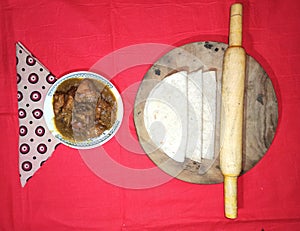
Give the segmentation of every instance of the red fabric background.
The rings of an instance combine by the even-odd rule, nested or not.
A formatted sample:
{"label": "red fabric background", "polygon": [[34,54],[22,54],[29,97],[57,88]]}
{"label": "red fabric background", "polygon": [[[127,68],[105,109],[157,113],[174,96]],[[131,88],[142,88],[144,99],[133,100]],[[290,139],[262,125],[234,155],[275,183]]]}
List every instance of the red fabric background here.
{"label": "red fabric background", "polygon": [[[23,189],[20,185],[18,170],[18,130],[15,57],[15,42],[20,41],[44,64],[57,76],[79,69],[87,70],[101,58],[119,48],[141,43],[160,43],[178,46],[190,42],[209,40],[227,42],[229,8],[233,0],[174,1],[166,0],[159,1],[143,0],[122,1],[118,0],[108,1],[62,0],[42,1],[28,0],[2,0],[0,4],[0,128],[0,180],[1,184],[0,197],[0,231],[71,230],[95,231],[100,230],[300,230],[300,199],[299,195],[300,173],[298,165],[300,158],[299,152],[300,108],[300,72],[298,67],[300,56],[300,2],[295,0],[258,0],[242,1],[244,5],[244,46],[247,52],[259,61],[272,79],[277,94],[279,106],[279,123],[274,141],[266,155],[254,168],[239,179],[239,218],[234,221],[224,219],[223,210],[222,185],[194,185],[174,179],[158,187],[141,190],[123,189],[110,184],[95,176],[83,162],[78,152],[61,145],[53,155]],[[137,168],[146,168],[154,166],[146,155],[136,155],[118,146],[116,142],[112,141],[104,146],[121,165]],[[143,65],[125,71],[116,76],[113,81],[121,91],[133,83],[142,79],[150,65]],[[135,133],[132,119],[127,133]]]}

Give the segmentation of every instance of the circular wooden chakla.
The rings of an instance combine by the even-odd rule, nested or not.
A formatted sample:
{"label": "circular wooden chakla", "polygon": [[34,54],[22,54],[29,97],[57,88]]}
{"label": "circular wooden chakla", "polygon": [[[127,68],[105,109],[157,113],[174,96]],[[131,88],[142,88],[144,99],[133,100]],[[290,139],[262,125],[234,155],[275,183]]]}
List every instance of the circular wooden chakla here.
{"label": "circular wooden chakla", "polygon": [[[135,101],[134,118],[135,125],[139,141],[142,147],[151,160],[160,168],[168,174],[181,180],[192,183],[203,184],[211,184],[223,182],[223,177],[220,170],[219,159],[220,142],[219,139],[220,119],[221,85],[223,59],[224,53],[228,45],[223,43],[215,42],[195,42],[173,49],[161,58],[149,69],[140,85]],[[217,102],[215,140],[215,151],[213,160],[207,160],[203,159],[202,164],[186,158],[185,162],[181,163],[177,162],[170,158],[153,143],[145,127],[144,118],[144,109],[147,98],[152,89],[163,79],[173,73],[184,70],[191,72],[201,68],[205,71],[215,70],[217,78]],[[257,164],[267,151],[273,140],[276,130],[278,118],[278,107],[276,95],[271,81],[265,71],[255,59],[247,55],[246,75],[244,105],[243,142],[243,165],[242,174],[248,171]]]}

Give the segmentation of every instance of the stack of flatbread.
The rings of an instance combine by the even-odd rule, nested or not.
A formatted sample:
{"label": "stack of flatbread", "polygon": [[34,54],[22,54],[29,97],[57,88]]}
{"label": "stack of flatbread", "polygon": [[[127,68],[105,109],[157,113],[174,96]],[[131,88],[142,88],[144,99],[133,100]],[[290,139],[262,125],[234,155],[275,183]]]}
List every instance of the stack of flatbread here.
{"label": "stack of flatbread", "polygon": [[204,71],[200,69],[194,72],[181,71],[173,74],[166,77],[155,86],[150,93],[144,108],[144,119],[147,132],[155,145],[171,158],[179,162],[183,162],[188,158],[194,161],[200,162],[204,159],[214,159],[214,148],[215,140],[217,85],[215,71]]}

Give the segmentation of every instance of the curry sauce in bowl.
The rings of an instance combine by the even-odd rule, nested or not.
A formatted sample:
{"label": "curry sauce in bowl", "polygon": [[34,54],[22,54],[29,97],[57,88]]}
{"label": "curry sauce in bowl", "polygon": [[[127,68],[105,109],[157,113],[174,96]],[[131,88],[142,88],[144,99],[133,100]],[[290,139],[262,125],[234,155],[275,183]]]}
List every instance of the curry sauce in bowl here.
{"label": "curry sauce in bowl", "polygon": [[103,144],[113,137],[117,130],[120,126],[123,115],[123,104],[120,96],[117,90],[113,84],[103,77],[97,74],[90,72],[74,72],[60,78],[56,81],[49,91],[46,97],[44,107],[46,123],[53,135],[67,145],[79,149],[92,148]]}

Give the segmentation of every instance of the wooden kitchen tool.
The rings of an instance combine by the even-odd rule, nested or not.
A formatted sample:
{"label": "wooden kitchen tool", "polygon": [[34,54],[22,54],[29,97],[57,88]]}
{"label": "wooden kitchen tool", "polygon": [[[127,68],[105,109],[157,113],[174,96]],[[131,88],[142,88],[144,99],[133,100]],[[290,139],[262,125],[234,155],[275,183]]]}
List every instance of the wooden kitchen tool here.
{"label": "wooden kitchen tool", "polygon": [[[226,43],[209,41],[199,41],[176,47],[159,58],[147,71],[139,87],[136,97],[134,108],[134,120],[139,142],[145,153],[153,162],[157,166],[163,171],[177,179],[187,182],[197,184],[212,184],[223,183],[224,178],[220,170],[219,156],[220,148],[220,101],[221,96],[223,64],[224,53],[228,46]],[[207,70],[214,70],[217,74],[217,89],[218,93],[217,104],[216,132],[215,147],[215,160],[202,160],[202,163],[194,162],[187,158],[184,163],[173,161],[158,147],[153,144],[145,125],[145,119],[148,116],[145,109],[145,106],[153,89],[172,73],[184,70],[191,72],[198,70],[200,68]],[[246,61],[246,76],[245,89],[243,135],[243,153],[242,174],[246,173],[254,167],[257,163],[261,161],[272,143],[276,130],[278,118],[278,107],[276,94],[271,79],[261,65],[248,53]]]}
{"label": "wooden kitchen tool", "polygon": [[243,128],[243,110],[246,69],[246,54],[242,46],[242,4],[234,4],[231,6],[230,21],[229,46],[225,52],[224,56],[222,82],[221,117],[220,144],[220,165],[222,173],[224,177],[224,189],[225,217],[233,219],[237,217],[237,179],[242,169],[242,142],[243,136],[242,132]]}
{"label": "wooden kitchen tool", "polygon": [[[225,42],[226,38],[214,36],[211,38],[223,41],[219,42],[208,40],[207,36],[199,37],[200,41],[196,41],[178,46],[164,54],[147,70],[141,82],[136,96],[134,108],[134,121],[138,140],[145,153],[153,162],[161,170],[179,180],[196,184],[214,184],[223,183],[224,178],[220,170],[220,126],[221,96],[223,65],[224,53],[228,46]],[[176,162],[165,153],[160,147],[155,144],[146,128],[146,121],[149,115],[145,106],[151,98],[151,92],[163,81],[171,75],[177,72],[186,71],[190,73],[201,69],[204,71],[215,71],[217,80],[217,97],[216,124],[214,146],[214,160],[210,160],[202,159],[201,163],[193,161],[187,157],[184,162]],[[262,161],[272,142],[276,132],[278,117],[278,108],[277,97],[273,86],[274,76],[268,76],[272,72],[270,67],[266,70],[270,71],[267,73],[262,65],[252,56],[256,54],[253,50],[249,49],[246,60],[246,72],[243,116],[242,169],[241,174],[247,174],[258,162]],[[261,64],[266,64],[261,56],[260,58]],[[166,125],[163,129],[169,129]],[[205,200],[208,198],[201,198]]]}

